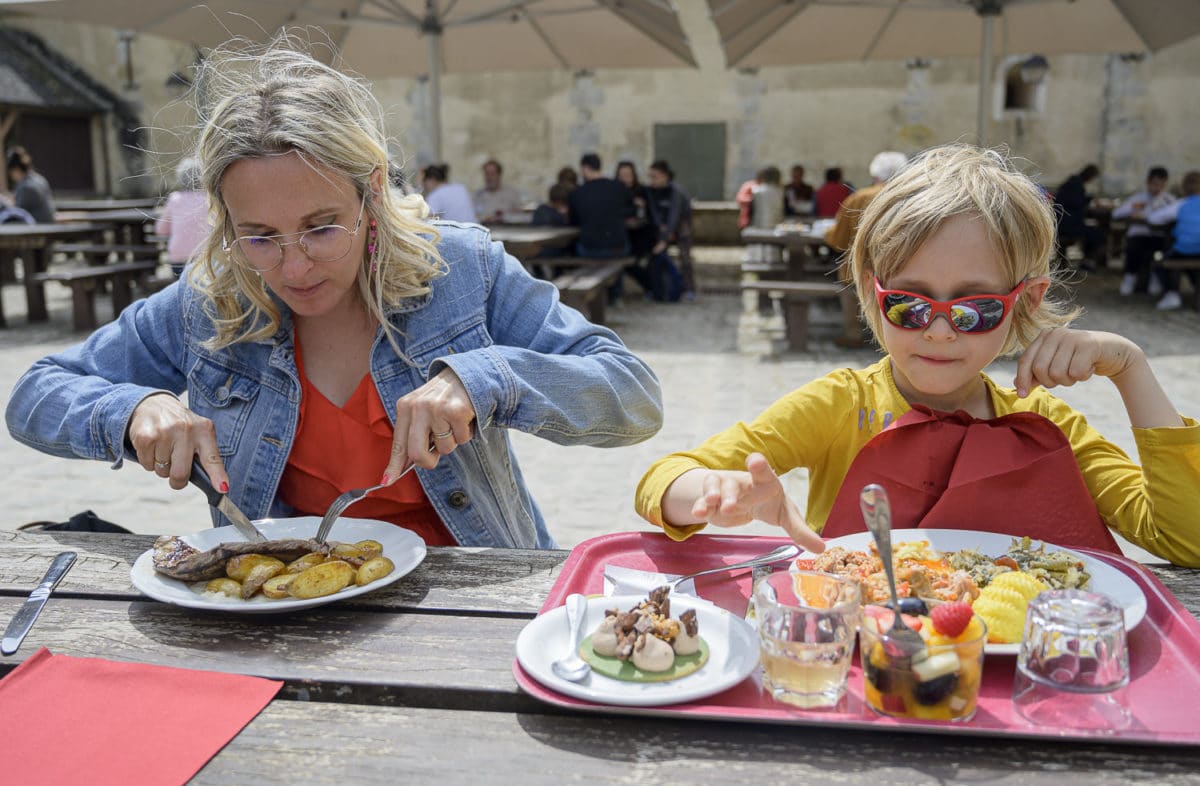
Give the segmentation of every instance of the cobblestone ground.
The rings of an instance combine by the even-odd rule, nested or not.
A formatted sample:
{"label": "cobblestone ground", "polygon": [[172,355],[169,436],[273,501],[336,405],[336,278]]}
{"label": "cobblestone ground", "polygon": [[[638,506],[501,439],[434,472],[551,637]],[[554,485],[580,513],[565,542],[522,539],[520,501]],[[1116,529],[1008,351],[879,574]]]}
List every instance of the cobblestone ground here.
{"label": "cobblestone ground", "polygon": [[[878,357],[873,350],[843,350],[832,343],[837,331],[837,314],[818,312],[809,354],[779,353],[781,329],[772,319],[746,315],[735,284],[741,249],[697,249],[702,294],[695,303],[654,304],[628,296],[622,307],[610,310],[610,325],[655,369],[663,385],[666,411],[662,432],[642,444],[622,449],[563,447],[519,433],[512,435],[523,471],[556,539],[564,548],[605,532],[650,528],[632,512],[632,491],[647,465],[665,453],[689,447],[739,419],[750,419],[783,393],[837,367],[863,367]],[[200,491],[190,488],[177,492],[134,464],[113,472],[105,463],[52,458],[21,446],[5,433],[0,439],[0,462],[6,470],[7,510],[0,528],[11,528],[33,520],[63,520],[85,508],[140,533],[178,533],[209,527],[207,508]],[[1192,310],[1159,313],[1147,297],[1120,298],[1116,292],[1119,273],[1103,272],[1078,281],[1072,289],[1086,313],[1078,325],[1091,329],[1110,330],[1129,336],[1145,349],[1162,383],[1180,411],[1193,416],[1200,412],[1200,314]],[[16,377],[37,359],[79,339],[70,332],[70,304],[65,292],[50,286],[52,320],[48,325],[27,326],[21,288],[8,285],[2,293],[11,328],[0,331],[0,404],[5,404]],[[1098,379],[1056,392],[1085,414],[1098,429],[1131,453],[1135,450],[1123,404],[1108,380]],[[989,371],[1002,384],[1010,384],[1016,364],[1006,360]],[[803,472],[786,477],[790,492],[802,501],[807,487]],[[779,532],[757,523],[737,531],[746,534]]]}

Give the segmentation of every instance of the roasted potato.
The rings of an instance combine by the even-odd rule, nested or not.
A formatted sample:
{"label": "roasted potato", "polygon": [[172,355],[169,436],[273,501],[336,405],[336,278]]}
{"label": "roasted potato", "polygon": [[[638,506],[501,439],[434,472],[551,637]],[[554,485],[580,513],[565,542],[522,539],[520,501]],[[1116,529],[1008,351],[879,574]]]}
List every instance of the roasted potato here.
{"label": "roasted potato", "polygon": [[286,565],[286,572],[295,574],[326,561],[326,555],[320,552],[312,552],[294,560]]}
{"label": "roasted potato", "polygon": [[289,597],[288,585],[300,574],[284,572],[276,575],[266,580],[262,585],[262,592],[268,598],[277,600]]}
{"label": "roasted potato", "polygon": [[211,592],[220,593],[232,598],[241,598],[242,587],[239,582],[223,576],[223,578],[215,578],[208,581],[205,586],[205,592]]}
{"label": "roasted potato", "polygon": [[383,547],[380,542],[373,540],[363,540],[354,544],[360,551],[365,560],[370,560],[383,555]]}
{"label": "roasted potato", "polygon": [[279,560],[273,557],[255,553],[232,556],[226,563],[225,570],[226,576],[240,582],[245,580],[255,565],[268,561],[282,564]]}
{"label": "roasted potato", "polygon": [[378,556],[368,560],[361,565],[356,572],[355,579],[356,585],[363,586],[389,575],[395,568],[394,563],[387,557]]}
{"label": "roasted potato", "polygon": [[302,599],[308,599],[326,596],[338,592],[355,580],[355,568],[347,562],[336,560],[322,563],[299,573],[288,585],[288,591],[291,597]]}
{"label": "roasted potato", "polygon": [[362,565],[368,558],[357,544],[339,543],[334,545],[330,552],[328,561],[342,560],[350,564],[356,568]]}
{"label": "roasted potato", "polygon": [[266,557],[259,561],[255,562],[242,582],[241,594],[243,599],[249,599],[256,593],[267,580],[284,572],[286,567],[282,561],[272,557]]}

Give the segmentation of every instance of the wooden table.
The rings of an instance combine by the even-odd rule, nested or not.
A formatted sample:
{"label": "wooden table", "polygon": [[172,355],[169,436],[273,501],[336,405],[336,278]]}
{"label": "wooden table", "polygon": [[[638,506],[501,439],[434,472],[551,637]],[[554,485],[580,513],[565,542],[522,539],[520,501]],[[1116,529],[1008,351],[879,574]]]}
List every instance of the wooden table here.
{"label": "wooden table", "polygon": [[[89,222],[73,222],[52,224],[10,224],[0,225],[0,254],[8,255],[20,251],[23,264],[23,280],[26,292],[27,312],[29,322],[45,321],[49,319],[46,307],[44,284],[35,280],[35,274],[46,271],[49,263],[49,247],[54,241],[93,237],[105,231],[106,225]],[[0,300],[0,327],[6,326]]]}
{"label": "wooden table", "polygon": [[58,211],[91,211],[137,209],[151,209],[161,204],[164,200],[158,197],[144,197],[142,198],[123,198],[55,199],[55,206]]}
{"label": "wooden table", "polygon": [[59,211],[56,216],[60,222],[68,221],[86,221],[105,225],[113,230],[115,243],[132,244],[143,244],[147,242],[147,236],[152,234],[155,221],[162,209],[133,207],[117,209],[81,211]]}
{"label": "wooden table", "polygon": [[564,249],[571,245],[579,235],[579,228],[570,226],[533,226],[496,225],[489,227],[492,238],[503,243],[507,251],[528,267],[543,251]]}
{"label": "wooden table", "polygon": [[[0,621],[9,619],[58,551],[72,548],[80,556],[17,654],[0,662],[1,675],[44,645],[57,653],[258,675],[286,681],[280,695],[198,774],[193,783],[328,784],[385,784],[418,782],[535,784],[663,782],[728,783],[898,783],[1003,782],[1060,786],[1069,775],[1098,784],[1194,782],[1200,767],[1200,749],[1049,742],[646,718],[628,715],[567,713],[534,700],[517,689],[511,670],[517,634],[540,608],[568,552],[431,547],[423,565],[393,585],[355,599],[275,618],[200,613],[144,599],[129,584],[129,566],[153,541],[152,536],[0,532]],[[1200,611],[1200,573],[1190,569],[1152,568],[1193,613]]]}

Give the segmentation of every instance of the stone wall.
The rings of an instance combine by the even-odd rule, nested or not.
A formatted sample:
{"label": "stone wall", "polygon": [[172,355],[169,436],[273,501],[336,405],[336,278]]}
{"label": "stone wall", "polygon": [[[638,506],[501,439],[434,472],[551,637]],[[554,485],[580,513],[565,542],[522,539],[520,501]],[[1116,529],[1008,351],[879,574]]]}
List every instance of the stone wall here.
{"label": "stone wall", "polygon": [[[443,76],[443,158],[451,165],[451,177],[473,189],[482,185],[481,164],[493,156],[506,164],[506,180],[532,198],[542,199],[558,168],[575,164],[586,149],[599,151],[607,167],[620,158],[631,158],[644,168],[653,157],[671,152],[653,150],[654,123],[724,122],[727,126],[725,198],[761,166],[804,164],[813,183],[824,168],[840,164],[853,184],[868,183],[867,163],[882,148],[913,152],[929,144],[975,138],[978,67],[975,60],[942,60],[914,69],[901,62],[801,66],[745,72],[727,71],[699,2],[681,4],[700,68],[666,70],[609,70],[580,74],[552,72]],[[1043,112],[993,119],[988,142],[1007,145],[1032,175],[1051,187],[1092,160],[1103,166],[1102,190],[1122,194],[1140,185],[1147,167],[1158,162],[1171,168],[1173,184],[1185,169],[1200,167],[1200,42],[1200,37],[1139,59],[1100,55],[1051,56]],[[192,114],[166,84],[168,74],[187,67],[195,53],[186,45],[142,35],[134,42],[134,88],[127,87],[120,46],[112,29],[40,20],[20,22],[141,108],[149,148],[164,157],[144,156],[142,170],[121,172],[113,187],[119,194],[169,189],[171,179],[158,176],[156,164],[168,173],[191,138]],[[376,94],[388,109],[395,152],[413,168],[430,160],[432,147],[424,125],[427,85],[416,78],[377,79]]]}

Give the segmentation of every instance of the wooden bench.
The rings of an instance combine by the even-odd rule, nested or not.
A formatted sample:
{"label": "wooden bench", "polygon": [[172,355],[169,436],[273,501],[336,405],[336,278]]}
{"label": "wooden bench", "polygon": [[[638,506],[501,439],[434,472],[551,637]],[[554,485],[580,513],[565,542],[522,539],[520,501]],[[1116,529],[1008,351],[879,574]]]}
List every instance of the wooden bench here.
{"label": "wooden bench", "polygon": [[794,351],[805,351],[807,347],[807,339],[809,327],[809,305],[813,300],[828,299],[840,302],[840,294],[844,285],[830,282],[786,281],[771,281],[751,280],[742,282],[742,290],[764,292],[770,296],[774,304],[782,313],[789,347]]}
{"label": "wooden bench", "polygon": [[114,254],[123,261],[159,260],[161,249],[158,245],[148,244],[105,244],[83,243],[56,243],[52,249],[52,253],[62,253],[67,255],[81,257],[90,265],[105,265]]}
{"label": "wooden bench", "polygon": [[114,318],[133,301],[133,284],[141,279],[150,277],[158,266],[157,260],[143,260],[93,267],[53,270],[35,274],[34,281],[39,282],[58,281],[71,288],[73,304],[73,326],[76,331],[91,331],[98,327],[95,306],[95,291],[106,283],[111,285]]}
{"label": "wooden bench", "polygon": [[558,289],[563,303],[577,309],[596,324],[604,324],[608,290],[620,277],[625,267],[633,262],[630,258],[615,258],[607,260],[593,260],[574,269],[565,272],[556,277],[553,282]]}
{"label": "wooden bench", "polygon": [[1192,308],[1200,312],[1200,257],[1170,257],[1162,259],[1160,265],[1168,271],[1188,271],[1192,273],[1192,281],[1193,297]]}

